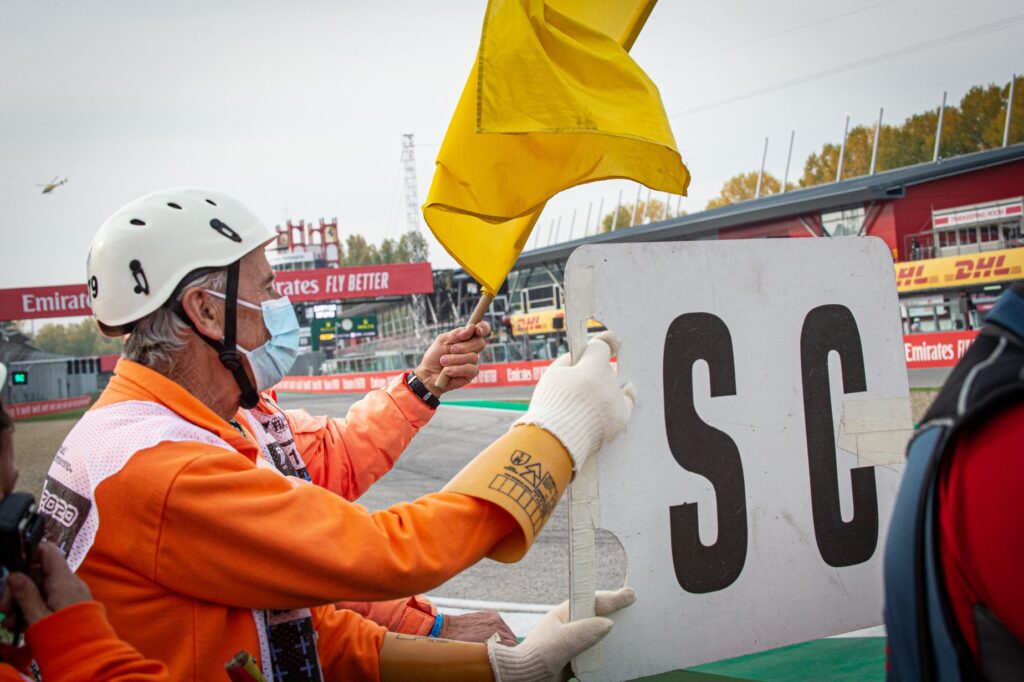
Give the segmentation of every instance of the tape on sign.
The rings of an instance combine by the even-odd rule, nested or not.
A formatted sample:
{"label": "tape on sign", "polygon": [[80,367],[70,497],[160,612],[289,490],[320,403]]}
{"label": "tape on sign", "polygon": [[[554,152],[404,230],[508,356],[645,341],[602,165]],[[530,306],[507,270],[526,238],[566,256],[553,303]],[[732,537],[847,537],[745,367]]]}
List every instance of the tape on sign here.
{"label": "tape on sign", "polygon": [[836,444],[839,448],[858,456],[858,466],[892,466],[904,461],[906,445],[913,434],[912,412],[909,398],[843,401]]}

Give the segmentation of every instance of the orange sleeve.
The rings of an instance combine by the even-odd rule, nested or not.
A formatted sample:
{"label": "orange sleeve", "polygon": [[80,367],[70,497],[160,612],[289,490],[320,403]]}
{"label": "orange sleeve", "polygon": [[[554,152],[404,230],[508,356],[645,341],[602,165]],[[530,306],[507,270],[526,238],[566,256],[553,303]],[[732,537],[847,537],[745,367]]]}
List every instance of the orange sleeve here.
{"label": "orange sleeve", "polygon": [[430,601],[423,597],[410,597],[412,598],[374,602],[339,602],[335,604],[336,608],[350,610],[384,627],[389,631],[398,633],[423,636],[428,635],[433,626],[436,617],[437,609]]}
{"label": "orange sleeve", "polygon": [[83,602],[60,610],[36,622],[26,631],[26,640],[36,658],[43,678],[71,682],[131,680],[138,682],[169,679],[167,669],[161,662],[144,658],[138,651],[119,638],[107,620],[102,606],[96,602]]}
{"label": "orange sleeve", "polygon": [[377,682],[380,678],[380,649],[383,643],[385,629],[348,610],[337,610],[332,606],[311,609],[317,636],[317,648],[325,680],[359,680],[369,682]]}
{"label": "orange sleeve", "polygon": [[314,483],[350,500],[355,500],[390,470],[417,431],[428,422],[435,412],[408,388],[403,376],[393,380],[387,388],[371,391],[364,398],[352,405],[346,418],[313,417],[303,410],[285,410],[298,450]]}
{"label": "orange sleeve", "polygon": [[0,663],[0,682],[31,682],[33,678],[27,676],[22,674],[14,667],[6,663]]}
{"label": "orange sleeve", "polygon": [[[375,513],[312,484],[255,465],[236,452],[190,443],[166,443],[136,454],[122,470],[96,487],[97,506],[101,509],[124,508],[124,513],[111,514],[107,537],[112,558],[173,591],[215,602],[250,608],[290,609],[345,600],[379,600],[405,597],[434,588],[477,561],[518,527],[512,515],[494,504],[458,493],[437,493]],[[151,542],[155,552],[138,551]]]}

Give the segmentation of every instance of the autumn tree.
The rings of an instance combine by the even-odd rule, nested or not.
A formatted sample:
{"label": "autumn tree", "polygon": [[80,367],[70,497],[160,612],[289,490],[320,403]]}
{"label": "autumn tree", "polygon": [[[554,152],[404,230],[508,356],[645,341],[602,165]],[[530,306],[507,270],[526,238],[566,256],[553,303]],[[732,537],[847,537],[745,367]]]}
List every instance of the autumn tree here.
{"label": "autumn tree", "polygon": [[[741,173],[730,178],[724,183],[719,195],[708,202],[706,209],[711,209],[755,198],[759,173],[755,170],[747,173]],[[761,196],[765,196],[778,193],[781,189],[781,182],[775,177],[766,171],[762,179]],[[786,189],[792,189],[794,185],[790,182]]]}
{"label": "autumn tree", "polygon": [[618,207],[618,221],[615,220],[615,211],[610,212],[603,217],[601,223],[601,232],[610,232],[614,226],[615,230],[625,229],[634,225],[663,220],[667,218],[667,208],[665,203],[659,200],[653,199],[649,202],[643,201],[633,204],[623,204]]}
{"label": "autumn tree", "polygon": [[[947,106],[943,115],[943,127],[939,155],[945,157],[971,153],[1001,146],[1005,122],[1009,84],[1003,86],[975,86],[964,95],[958,106]],[[928,162],[934,158],[938,111],[932,110],[912,115],[897,126],[883,125],[879,140],[876,172]],[[856,126],[848,134],[843,161],[842,179],[857,177],[869,173],[875,126]],[[807,187],[836,180],[841,145],[827,142],[819,152],[811,154],[806,160],[800,186]],[[1015,90],[1013,108],[1015,115],[1011,121],[1010,144],[1024,140],[1024,77],[1019,77]]]}
{"label": "autumn tree", "polygon": [[[601,227],[601,232],[609,232],[613,230],[623,229],[631,226],[633,211],[633,205],[620,205],[617,209],[610,212],[602,218]],[[616,211],[618,215],[616,220]]]}
{"label": "autumn tree", "polygon": [[350,234],[346,240],[346,253],[344,265],[348,266],[371,265],[379,263],[379,257],[376,246],[369,244],[365,238],[359,234]]}
{"label": "autumn tree", "polygon": [[427,262],[429,259],[429,246],[425,237],[419,231],[409,231],[402,235],[398,243],[397,249],[397,253],[400,259],[395,262]]}
{"label": "autumn tree", "polygon": [[121,340],[104,336],[92,318],[87,318],[76,323],[62,324],[47,324],[38,330],[32,338],[32,342],[41,350],[56,354],[74,356],[87,356],[117,354],[121,353]]}

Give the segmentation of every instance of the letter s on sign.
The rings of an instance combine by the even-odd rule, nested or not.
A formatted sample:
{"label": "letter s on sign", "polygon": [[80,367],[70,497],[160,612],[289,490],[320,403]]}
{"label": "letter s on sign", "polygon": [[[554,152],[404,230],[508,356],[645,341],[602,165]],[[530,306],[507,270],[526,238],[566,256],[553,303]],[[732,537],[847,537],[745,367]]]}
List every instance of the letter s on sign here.
{"label": "letter s on sign", "polygon": [[734,441],[727,435],[702,421],[696,411],[693,393],[693,364],[702,359],[708,363],[711,397],[736,395],[735,363],[730,333],[723,321],[715,315],[700,312],[681,315],[672,322],[666,336],[663,361],[664,406],[667,437],[672,454],[681,467],[708,479],[714,488],[717,510],[718,533],[716,541],[710,546],[700,543],[698,526],[698,505],[691,502],[669,507],[671,548],[676,578],[683,589],[696,594],[718,591],[731,585],[742,572],[747,552],[747,516],[744,478],[740,454]]}

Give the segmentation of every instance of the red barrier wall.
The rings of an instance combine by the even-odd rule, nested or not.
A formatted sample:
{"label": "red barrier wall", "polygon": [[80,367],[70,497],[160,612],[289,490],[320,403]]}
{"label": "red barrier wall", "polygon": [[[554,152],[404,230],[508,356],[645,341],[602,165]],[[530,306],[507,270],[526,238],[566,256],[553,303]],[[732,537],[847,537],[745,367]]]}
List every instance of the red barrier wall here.
{"label": "red barrier wall", "polygon": [[[977,330],[971,331],[904,335],[904,346],[908,370],[941,367],[952,367],[959,360],[978,334]],[[275,390],[282,392],[313,393],[364,393],[370,390],[386,386],[390,379],[403,373],[402,371],[390,371],[312,376],[289,376],[276,385]],[[551,361],[533,361],[527,362],[486,364],[481,366],[479,376],[466,388],[521,386],[534,386]]]}
{"label": "red barrier wall", "polygon": [[[289,376],[282,380],[274,389],[280,392],[327,393],[362,393],[377,388],[385,386],[391,378],[403,374],[402,371],[379,372],[326,375],[305,377],[299,376]],[[535,385],[551,361],[532,361],[528,362],[486,364],[481,366],[479,376],[466,388],[485,387],[526,386]]]}
{"label": "red barrier wall", "polygon": [[36,416],[57,413],[77,409],[88,406],[92,398],[90,394],[65,399],[9,404],[5,404],[5,408],[16,420]]}

